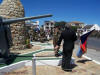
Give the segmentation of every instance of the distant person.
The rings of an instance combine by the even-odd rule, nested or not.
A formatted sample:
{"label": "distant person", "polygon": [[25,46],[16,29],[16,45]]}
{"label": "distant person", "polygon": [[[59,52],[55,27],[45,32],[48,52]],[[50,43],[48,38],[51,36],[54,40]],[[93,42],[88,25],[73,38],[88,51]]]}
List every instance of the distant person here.
{"label": "distant person", "polygon": [[40,41],[42,44],[45,40],[45,32],[42,26],[40,29]]}
{"label": "distant person", "polygon": [[[54,27],[53,38],[53,43],[54,49],[56,47],[58,39],[59,39],[60,35],[61,34],[58,26],[56,26]],[[54,50],[56,56],[59,48],[55,49]]]}
{"label": "distant person", "polygon": [[60,46],[62,39],[64,41],[63,46],[63,53],[62,62],[62,66],[61,66],[64,71],[72,71],[70,62],[71,60],[72,55],[74,47],[74,43],[77,38],[76,33],[71,29],[69,25],[66,25],[64,32],[63,30],[60,36],[56,46],[55,49],[58,49]]}

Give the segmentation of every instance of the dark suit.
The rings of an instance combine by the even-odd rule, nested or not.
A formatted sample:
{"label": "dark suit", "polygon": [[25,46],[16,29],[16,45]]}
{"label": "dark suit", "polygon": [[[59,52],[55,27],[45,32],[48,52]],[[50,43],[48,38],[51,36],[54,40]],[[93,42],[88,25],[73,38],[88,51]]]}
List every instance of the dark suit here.
{"label": "dark suit", "polygon": [[70,62],[72,54],[74,47],[74,43],[77,38],[77,37],[74,31],[69,28],[66,28],[61,34],[61,35],[57,43],[58,46],[60,46],[62,40],[64,40],[63,47],[63,52],[62,65],[62,69],[68,69],[72,66],[70,66]]}

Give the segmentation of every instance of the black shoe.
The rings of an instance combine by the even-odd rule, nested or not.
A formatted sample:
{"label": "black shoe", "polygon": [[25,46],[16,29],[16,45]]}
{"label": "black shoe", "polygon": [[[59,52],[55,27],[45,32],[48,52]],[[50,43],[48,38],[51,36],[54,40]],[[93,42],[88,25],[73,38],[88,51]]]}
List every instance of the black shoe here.
{"label": "black shoe", "polygon": [[68,72],[72,72],[72,69],[61,69]]}
{"label": "black shoe", "polygon": [[57,57],[59,57],[61,55],[58,53],[54,55]]}

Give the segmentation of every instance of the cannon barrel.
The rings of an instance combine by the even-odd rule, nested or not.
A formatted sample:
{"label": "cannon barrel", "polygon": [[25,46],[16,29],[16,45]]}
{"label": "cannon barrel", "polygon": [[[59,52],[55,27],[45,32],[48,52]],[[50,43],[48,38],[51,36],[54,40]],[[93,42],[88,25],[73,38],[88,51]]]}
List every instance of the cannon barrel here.
{"label": "cannon barrel", "polygon": [[7,19],[3,19],[2,22],[4,25],[14,23],[23,21],[28,20],[36,19],[48,17],[52,17],[52,15],[50,14],[46,14],[48,15],[42,15],[30,17],[18,18]]}

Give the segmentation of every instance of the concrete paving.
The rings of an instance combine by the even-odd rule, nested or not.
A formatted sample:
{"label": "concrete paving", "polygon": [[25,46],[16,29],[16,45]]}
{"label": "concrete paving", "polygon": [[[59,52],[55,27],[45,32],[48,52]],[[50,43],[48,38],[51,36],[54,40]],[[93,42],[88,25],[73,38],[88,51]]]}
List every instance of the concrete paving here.
{"label": "concrete paving", "polygon": [[[85,56],[89,59],[94,60],[98,62],[100,62],[100,51],[99,51],[92,49],[87,48],[87,53],[84,54],[84,56]],[[78,45],[75,45],[75,50],[74,48],[75,55],[79,47]]]}

